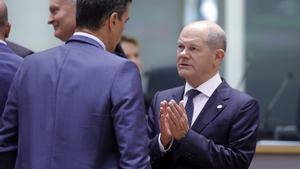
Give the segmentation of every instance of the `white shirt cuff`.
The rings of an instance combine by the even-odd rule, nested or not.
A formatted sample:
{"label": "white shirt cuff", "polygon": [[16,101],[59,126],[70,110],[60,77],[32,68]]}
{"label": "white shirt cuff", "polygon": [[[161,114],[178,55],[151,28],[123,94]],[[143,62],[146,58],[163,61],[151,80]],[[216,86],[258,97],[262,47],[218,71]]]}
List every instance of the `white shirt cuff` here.
{"label": "white shirt cuff", "polygon": [[161,152],[164,153],[165,153],[169,150],[170,150],[171,147],[173,143],[173,139],[172,137],[171,143],[170,141],[168,148],[167,146],[166,150],[161,142],[161,138],[160,140],[161,136],[161,134],[159,134],[158,139],[159,147]]}

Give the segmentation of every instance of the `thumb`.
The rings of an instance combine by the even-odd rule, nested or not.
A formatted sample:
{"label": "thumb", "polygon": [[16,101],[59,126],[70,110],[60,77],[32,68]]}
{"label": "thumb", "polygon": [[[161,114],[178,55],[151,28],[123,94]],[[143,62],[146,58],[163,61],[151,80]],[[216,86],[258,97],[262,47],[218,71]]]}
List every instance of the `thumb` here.
{"label": "thumb", "polygon": [[179,106],[184,110],[185,110],[184,103],[182,99],[179,103]]}

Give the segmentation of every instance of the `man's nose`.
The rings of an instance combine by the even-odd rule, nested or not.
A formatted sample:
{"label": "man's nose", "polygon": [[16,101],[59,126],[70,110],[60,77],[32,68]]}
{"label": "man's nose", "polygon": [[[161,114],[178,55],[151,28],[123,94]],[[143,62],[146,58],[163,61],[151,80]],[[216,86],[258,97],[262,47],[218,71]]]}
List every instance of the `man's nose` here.
{"label": "man's nose", "polygon": [[188,58],[189,57],[188,54],[187,48],[185,48],[181,50],[178,54],[179,57],[184,58]]}
{"label": "man's nose", "polygon": [[48,20],[47,24],[48,22],[48,24],[52,24],[54,20],[52,15],[49,15]]}

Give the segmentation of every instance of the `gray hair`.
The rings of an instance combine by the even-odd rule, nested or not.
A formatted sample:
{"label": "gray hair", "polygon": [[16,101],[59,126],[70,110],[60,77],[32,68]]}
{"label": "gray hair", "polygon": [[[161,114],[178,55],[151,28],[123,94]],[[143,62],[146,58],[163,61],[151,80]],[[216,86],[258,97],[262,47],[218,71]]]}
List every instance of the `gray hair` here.
{"label": "gray hair", "polygon": [[225,52],[226,50],[227,45],[225,32],[221,29],[209,29],[206,41],[208,46],[213,49],[223,49]]}

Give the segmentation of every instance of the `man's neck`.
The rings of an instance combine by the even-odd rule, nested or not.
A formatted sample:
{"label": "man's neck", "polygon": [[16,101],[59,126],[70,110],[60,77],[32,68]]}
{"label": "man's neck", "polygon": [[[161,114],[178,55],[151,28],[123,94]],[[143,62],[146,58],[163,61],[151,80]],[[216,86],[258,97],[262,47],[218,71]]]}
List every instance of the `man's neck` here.
{"label": "man's neck", "polygon": [[112,52],[110,48],[109,41],[107,37],[107,33],[105,32],[103,31],[105,30],[99,29],[95,31],[89,29],[83,28],[77,28],[75,32],[82,32],[90,34],[96,37],[102,41],[106,47],[106,50]]}
{"label": "man's neck", "polygon": [[6,44],[5,39],[0,37],[0,43],[7,45],[7,42]]}

